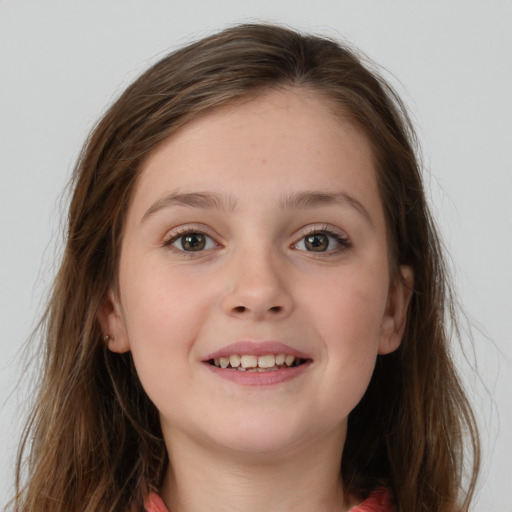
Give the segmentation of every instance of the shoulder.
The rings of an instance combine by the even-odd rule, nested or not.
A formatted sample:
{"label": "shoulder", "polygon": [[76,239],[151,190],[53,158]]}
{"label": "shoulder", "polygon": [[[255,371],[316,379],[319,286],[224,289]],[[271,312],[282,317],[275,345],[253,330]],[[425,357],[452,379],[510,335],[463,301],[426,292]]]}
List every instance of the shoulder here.
{"label": "shoulder", "polygon": [[394,507],[390,499],[389,492],[384,488],[382,487],[375,490],[369,497],[356,507],[352,508],[350,512],[394,512]]}

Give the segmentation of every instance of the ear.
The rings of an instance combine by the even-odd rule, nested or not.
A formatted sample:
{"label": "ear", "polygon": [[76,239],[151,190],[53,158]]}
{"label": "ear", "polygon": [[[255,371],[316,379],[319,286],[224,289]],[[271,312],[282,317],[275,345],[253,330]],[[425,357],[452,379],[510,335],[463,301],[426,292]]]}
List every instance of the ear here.
{"label": "ear", "polygon": [[130,346],[124,317],[120,303],[115,293],[110,289],[108,294],[98,312],[98,318],[105,341],[112,352],[123,353],[130,350]]}
{"label": "ear", "polygon": [[399,274],[390,285],[387,304],[381,328],[381,337],[378,352],[380,354],[387,354],[392,352],[398,348],[401,342],[405,327],[407,318],[407,312],[413,290],[414,276],[412,268],[408,266],[400,266],[399,270]]}

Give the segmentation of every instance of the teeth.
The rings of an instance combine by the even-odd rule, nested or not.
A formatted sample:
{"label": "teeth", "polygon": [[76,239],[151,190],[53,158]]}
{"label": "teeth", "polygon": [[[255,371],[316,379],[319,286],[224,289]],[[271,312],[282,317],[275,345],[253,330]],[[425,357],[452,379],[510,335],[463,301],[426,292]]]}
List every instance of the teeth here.
{"label": "teeth", "polygon": [[295,360],[295,357],[291,355],[287,355],[285,358],[285,363],[287,366],[291,366]]}
{"label": "teeth", "polygon": [[258,359],[256,356],[248,355],[244,355],[242,356],[241,357],[241,366],[244,368],[254,368],[258,366]]}
{"label": "teeth", "polygon": [[238,355],[231,355],[229,358],[229,362],[231,366],[231,367],[235,368],[239,366],[240,366],[241,360],[240,356]]}
{"label": "teeth", "polygon": [[[214,358],[213,362],[216,367],[224,369],[229,368],[236,369],[240,371],[272,371],[277,370],[283,367],[292,367],[296,362],[296,358],[292,355],[279,354],[277,355],[269,354],[257,357],[253,355],[240,355],[234,354],[227,357]],[[299,363],[304,362],[299,359]]]}
{"label": "teeth", "polygon": [[258,367],[261,368],[270,368],[274,366],[276,361],[276,359],[274,355],[263,355],[265,356],[260,356],[258,359]]}

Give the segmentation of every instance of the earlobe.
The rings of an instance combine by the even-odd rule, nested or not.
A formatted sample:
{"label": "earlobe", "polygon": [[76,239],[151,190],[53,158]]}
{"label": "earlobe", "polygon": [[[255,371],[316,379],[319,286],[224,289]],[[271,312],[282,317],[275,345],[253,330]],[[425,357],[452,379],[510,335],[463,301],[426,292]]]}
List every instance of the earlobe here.
{"label": "earlobe", "polygon": [[408,308],[413,293],[414,277],[412,268],[404,265],[400,267],[399,272],[400,274],[390,286],[387,305],[381,328],[381,336],[378,353],[381,354],[387,354],[392,352],[397,349],[400,345],[406,325]]}
{"label": "earlobe", "polygon": [[125,323],[120,304],[118,299],[113,291],[109,290],[108,294],[98,312],[98,318],[103,334],[103,340],[110,350],[117,353],[123,353],[130,350],[130,346]]}

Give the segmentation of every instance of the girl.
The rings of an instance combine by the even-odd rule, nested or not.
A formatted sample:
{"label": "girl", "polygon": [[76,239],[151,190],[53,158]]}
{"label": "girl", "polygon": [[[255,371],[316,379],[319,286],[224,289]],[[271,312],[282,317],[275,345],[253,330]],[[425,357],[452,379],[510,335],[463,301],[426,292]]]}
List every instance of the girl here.
{"label": "girl", "polygon": [[[438,239],[424,197],[414,146],[414,134],[402,104],[392,90],[351,51],[329,40],[267,25],[243,25],[206,38],[164,58],[133,83],[108,111],[88,139],[75,171],[65,253],[44,321],[46,342],[40,391],[20,451],[15,511],[225,511],[230,510],[359,511],[467,511],[478,470],[478,440],[473,416],[449,355],[447,324],[455,319]],[[471,465],[464,466],[463,454],[472,452]]]}

